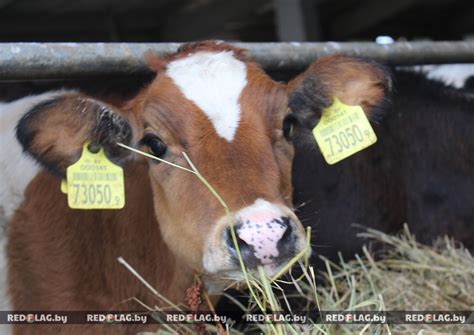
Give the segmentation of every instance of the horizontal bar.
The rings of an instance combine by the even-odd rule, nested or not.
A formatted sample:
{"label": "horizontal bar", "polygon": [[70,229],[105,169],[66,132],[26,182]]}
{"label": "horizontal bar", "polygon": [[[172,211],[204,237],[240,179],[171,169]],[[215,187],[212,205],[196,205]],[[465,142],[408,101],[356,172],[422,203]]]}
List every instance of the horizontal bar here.
{"label": "horizontal bar", "polygon": [[[161,54],[173,52],[179,47],[180,43],[0,43],[0,80],[19,79],[32,79],[65,78],[106,75],[121,75],[145,73],[146,67],[143,55],[149,49]],[[382,45],[366,42],[348,42],[340,43],[336,42],[284,43],[233,43],[237,46],[248,49],[248,56],[256,60],[266,69],[271,71],[280,70],[300,70],[306,67],[315,59],[322,56],[338,53],[369,58],[393,65],[433,64],[446,63],[474,63],[474,42],[426,42],[398,42],[386,45]]]}

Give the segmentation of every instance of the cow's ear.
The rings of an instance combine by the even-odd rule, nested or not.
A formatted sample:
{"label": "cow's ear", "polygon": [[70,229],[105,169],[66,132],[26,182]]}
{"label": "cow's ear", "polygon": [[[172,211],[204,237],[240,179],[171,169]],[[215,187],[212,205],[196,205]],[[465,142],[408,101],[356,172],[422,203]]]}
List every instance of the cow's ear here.
{"label": "cow's ear", "polygon": [[24,150],[49,170],[60,175],[64,175],[67,167],[79,159],[85,142],[89,141],[103,147],[107,156],[114,162],[121,164],[130,156],[130,152],[116,145],[119,142],[130,145],[134,136],[130,120],[118,109],[108,104],[77,93],[68,93],[40,103],[32,107],[20,120],[17,126],[16,135]]}
{"label": "cow's ear", "polygon": [[336,55],[321,58],[316,61],[303,73],[288,83],[287,88],[289,95],[289,106],[305,126],[313,128],[320,119],[322,109],[331,105],[335,96],[343,102],[348,105],[357,105],[362,107],[369,119],[373,118],[375,114],[387,104],[392,85],[389,71],[381,65],[369,60]]}

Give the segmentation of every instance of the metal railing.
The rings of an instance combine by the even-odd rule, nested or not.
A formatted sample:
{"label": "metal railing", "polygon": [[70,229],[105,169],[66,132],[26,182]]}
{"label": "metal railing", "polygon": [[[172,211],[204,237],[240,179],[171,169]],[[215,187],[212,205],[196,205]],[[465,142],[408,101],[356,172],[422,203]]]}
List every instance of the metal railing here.
{"label": "metal railing", "polygon": [[[143,56],[147,50],[152,50],[160,54],[172,52],[179,48],[179,43],[0,43],[0,80],[18,79],[70,78],[97,75],[122,75],[145,72],[147,68]],[[369,58],[391,65],[431,64],[444,63],[474,63],[474,42],[400,42],[384,45],[366,42],[351,42],[339,43],[335,42],[311,43],[233,43],[234,45],[248,50],[248,56],[254,59],[268,70],[299,70],[304,68],[317,58],[326,55],[338,53]]]}

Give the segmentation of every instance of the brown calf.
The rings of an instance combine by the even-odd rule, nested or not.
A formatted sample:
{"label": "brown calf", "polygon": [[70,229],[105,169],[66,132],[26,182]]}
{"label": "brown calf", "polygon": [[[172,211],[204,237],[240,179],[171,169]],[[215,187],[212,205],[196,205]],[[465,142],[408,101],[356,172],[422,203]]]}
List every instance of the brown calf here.
{"label": "brown calf", "polygon": [[[163,305],[151,296],[145,287],[116,261],[120,255],[163,295],[176,303],[184,301],[185,289],[193,282],[193,271],[201,273],[210,291],[217,295],[225,285],[224,277],[241,278],[236,251],[229,234],[229,224],[222,206],[203,184],[192,174],[132,153],[117,146],[116,142],[123,142],[179,165],[188,166],[181,152],[186,152],[202,174],[225,200],[231,211],[244,261],[251,270],[262,264],[269,274],[274,273],[305,246],[304,229],[292,210],[291,167],[293,152],[291,140],[295,120],[288,106],[289,95],[295,93],[294,103],[309,109],[319,109],[330,104],[334,95],[347,103],[362,104],[368,113],[383,100],[389,79],[379,66],[360,60],[337,56],[319,60],[305,73],[287,85],[272,81],[256,64],[244,58],[243,51],[224,44],[205,42],[185,46],[168,58],[148,57],[150,65],[157,73],[155,80],[133,99],[119,108],[80,94],[71,93],[37,104],[18,123],[17,136],[24,149],[47,169],[35,177],[26,190],[24,203],[15,213],[8,230],[8,279],[13,308],[17,310],[137,310],[139,305],[124,300],[135,297],[151,305]],[[66,168],[77,160],[85,141],[95,141],[101,145],[110,159],[123,166],[125,172],[126,206],[120,210],[73,210],[68,208],[66,198],[58,189]],[[133,329],[72,326],[50,328],[16,327],[15,334],[62,333],[66,334],[107,333],[130,333]]]}

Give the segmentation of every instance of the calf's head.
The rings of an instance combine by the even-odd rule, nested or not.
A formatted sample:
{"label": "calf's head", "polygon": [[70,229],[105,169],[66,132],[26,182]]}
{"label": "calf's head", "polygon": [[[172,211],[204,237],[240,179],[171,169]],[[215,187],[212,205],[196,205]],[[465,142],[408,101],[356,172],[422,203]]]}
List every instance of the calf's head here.
{"label": "calf's head", "polygon": [[[360,104],[369,112],[383,100],[388,78],[378,66],[359,60],[342,57],[330,57],[320,60],[305,73],[286,85],[273,81],[254,63],[244,58],[242,50],[223,44],[207,42],[185,45],[176,53],[164,58],[149,56],[150,67],[158,73],[152,83],[133,99],[119,108],[80,94],[67,94],[36,106],[23,117],[17,128],[17,136],[26,151],[54,173],[64,177],[66,167],[78,160],[85,140],[101,144],[110,159],[126,168],[130,164],[148,164],[148,177],[151,184],[156,215],[162,235],[175,257],[191,268],[210,274],[237,275],[239,268],[238,254],[231,238],[230,225],[234,224],[238,245],[245,263],[252,268],[261,265],[271,274],[305,247],[305,231],[292,209],[291,168],[293,153],[292,139],[293,125],[299,120],[308,127],[315,123],[322,108],[330,104],[334,95],[347,103]],[[219,202],[195,175],[168,165],[132,153],[117,146],[118,142],[129,144],[175,164],[188,166],[182,152],[187,154],[200,172],[226,202],[231,212],[230,221]],[[289,107],[294,107],[296,114]]]}

